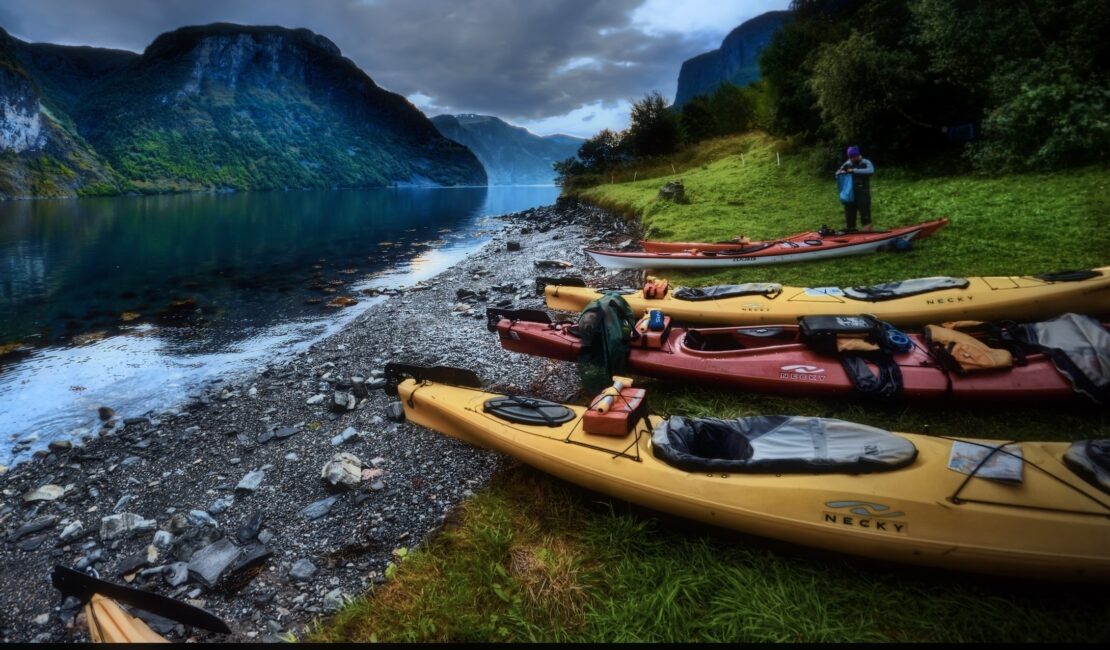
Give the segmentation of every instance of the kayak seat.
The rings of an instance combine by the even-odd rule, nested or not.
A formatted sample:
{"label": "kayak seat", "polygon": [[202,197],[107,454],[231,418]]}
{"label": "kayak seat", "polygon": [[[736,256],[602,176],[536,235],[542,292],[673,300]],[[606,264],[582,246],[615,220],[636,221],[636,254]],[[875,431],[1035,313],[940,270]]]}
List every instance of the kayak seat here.
{"label": "kayak seat", "polygon": [[687,472],[866,473],[894,470],[912,464],[918,452],[910,441],[882,429],[831,418],[775,415],[731,419],[670,417],[655,428],[652,439],[653,454],[667,464]]}
{"label": "kayak seat", "polygon": [[956,288],[964,289],[970,284],[966,278],[961,278],[945,276],[936,276],[884,283],[874,285],[848,288],[843,289],[843,293],[849,297],[860,300],[875,302],[907,297],[935,291]]}
{"label": "kayak seat", "polygon": [[1095,440],[1083,440],[1074,442],[1065,453],[1063,459],[1066,466],[1089,483],[1097,487],[1104,492],[1110,493],[1110,439],[1097,439]]}
{"label": "kayak seat", "polygon": [[708,352],[738,350],[745,349],[744,345],[734,337],[731,332],[715,332],[709,333],[690,328],[686,333],[682,343],[688,349]]}
{"label": "kayak seat", "polygon": [[500,396],[486,401],[483,406],[484,412],[509,422],[526,425],[555,427],[572,420],[576,417],[572,410],[561,404],[538,398],[523,396]]}
{"label": "kayak seat", "polygon": [[775,283],[745,283],[736,285],[719,285],[696,288],[682,287],[672,292],[672,297],[679,300],[691,301],[714,300],[733,297],[756,295],[762,295],[772,298],[782,292],[782,285]]}

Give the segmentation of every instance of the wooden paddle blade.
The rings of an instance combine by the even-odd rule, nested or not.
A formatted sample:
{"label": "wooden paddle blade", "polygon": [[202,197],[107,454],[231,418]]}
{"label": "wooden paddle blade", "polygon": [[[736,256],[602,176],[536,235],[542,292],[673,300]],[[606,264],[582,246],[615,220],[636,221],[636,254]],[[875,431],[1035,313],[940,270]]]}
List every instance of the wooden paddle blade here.
{"label": "wooden paddle blade", "polygon": [[94,642],[103,643],[169,643],[166,639],[155,632],[141,620],[128,614],[113,601],[95,593],[85,607],[85,612],[91,637]]}

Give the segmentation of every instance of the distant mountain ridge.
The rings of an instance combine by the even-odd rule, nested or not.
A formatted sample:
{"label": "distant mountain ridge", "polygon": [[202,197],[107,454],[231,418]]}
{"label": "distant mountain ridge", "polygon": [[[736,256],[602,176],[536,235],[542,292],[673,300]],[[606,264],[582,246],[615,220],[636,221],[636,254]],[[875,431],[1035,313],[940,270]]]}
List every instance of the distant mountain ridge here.
{"label": "distant mountain ridge", "polygon": [[157,37],[141,55],[114,50],[26,43],[0,32],[0,197],[57,196],[135,191],[186,191],[422,185],[485,185],[486,175],[474,153],[439,134],[430,121],[403,97],[380,88],[329,40],[306,29],[216,24],[177,29]]}
{"label": "distant mountain ridge", "polygon": [[696,96],[711,94],[722,83],[728,82],[741,86],[760,79],[758,56],[770,41],[773,35],[787,22],[792,19],[792,11],[771,11],[746,21],[731,31],[723,40],[720,47],[687,60],[683,63],[679,75],[674,107],[678,108]]}
{"label": "distant mountain ridge", "polygon": [[494,116],[472,114],[438,115],[430,119],[442,135],[466,146],[476,154],[488,174],[490,185],[510,185],[553,184],[555,178],[552,163],[574,156],[585,139],[562,134],[538,136],[521,127],[513,126]]}

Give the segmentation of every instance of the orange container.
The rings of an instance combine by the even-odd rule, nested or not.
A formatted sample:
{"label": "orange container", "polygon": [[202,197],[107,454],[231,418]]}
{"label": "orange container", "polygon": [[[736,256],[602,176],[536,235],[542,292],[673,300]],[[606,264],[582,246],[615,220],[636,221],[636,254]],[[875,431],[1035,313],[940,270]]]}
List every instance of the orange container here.
{"label": "orange container", "polygon": [[[583,428],[586,433],[598,435],[617,436],[624,436],[628,434],[639,419],[647,415],[646,397],[646,390],[638,388],[622,388],[618,398],[614,399],[611,407],[604,413],[600,412],[594,408],[590,408],[583,416]],[[595,397],[594,404],[598,401]]]}

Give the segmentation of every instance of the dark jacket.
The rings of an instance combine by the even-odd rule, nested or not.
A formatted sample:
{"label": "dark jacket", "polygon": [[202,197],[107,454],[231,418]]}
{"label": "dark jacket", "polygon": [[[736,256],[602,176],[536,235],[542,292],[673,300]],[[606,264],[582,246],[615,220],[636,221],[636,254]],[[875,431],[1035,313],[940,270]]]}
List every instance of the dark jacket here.
{"label": "dark jacket", "polygon": [[853,183],[853,193],[858,196],[860,193],[870,195],[870,180],[871,176],[874,172],[874,166],[867,158],[861,158],[857,164],[848,159],[839,169],[851,172]]}

